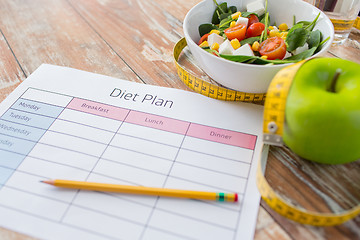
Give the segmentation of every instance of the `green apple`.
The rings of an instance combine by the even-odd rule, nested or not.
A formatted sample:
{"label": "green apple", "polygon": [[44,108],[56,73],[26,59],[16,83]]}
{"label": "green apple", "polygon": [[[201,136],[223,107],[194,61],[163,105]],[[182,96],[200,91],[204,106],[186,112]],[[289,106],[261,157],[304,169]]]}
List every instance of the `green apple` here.
{"label": "green apple", "polygon": [[346,60],[333,58],[315,58],[304,63],[297,72],[295,76],[286,101],[285,114],[285,121],[283,139],[284,143],[295,153],[301,157],[309,160],[321,163],[334,164],[347,163],[360,159],[360,64]]}

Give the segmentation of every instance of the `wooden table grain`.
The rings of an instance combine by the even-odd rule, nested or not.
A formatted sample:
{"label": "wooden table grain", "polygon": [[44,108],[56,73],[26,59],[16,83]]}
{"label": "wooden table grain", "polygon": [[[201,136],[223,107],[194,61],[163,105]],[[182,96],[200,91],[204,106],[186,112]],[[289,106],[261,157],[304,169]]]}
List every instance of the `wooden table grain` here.
{"label": "wooden table grain", "polygon": [[[75,68],[136,82],[175,88],[191,91],[178,78],[172,56],[172,50],[175,43],[183,37],[182,24],[187,11],[201,0],[32,0],[0,0],[0,102],[40,65],[46,63]],[[324,212],[338,212],[352,207],[360,203],[360,161],[342,165],[326,165],[316,164],[299,158],[285,147],[271,147],[266,172],[267,179],[277,192],[294,204],[309,210]],[[314,227],[293,222],[280,216],[261,201],[256,228],[255,239],[285,240],[320,239],[352,240],[360,238],[360,217],[336,227]],[[325,56],[348,59],[360,63],[360,30],[353,29],[349,39],[344,45],[331,47]],[[32,238],[0,227],[0,239],[15,240],[28,240]],[[194,74],[205,77],[190,57],[189,66]]]}

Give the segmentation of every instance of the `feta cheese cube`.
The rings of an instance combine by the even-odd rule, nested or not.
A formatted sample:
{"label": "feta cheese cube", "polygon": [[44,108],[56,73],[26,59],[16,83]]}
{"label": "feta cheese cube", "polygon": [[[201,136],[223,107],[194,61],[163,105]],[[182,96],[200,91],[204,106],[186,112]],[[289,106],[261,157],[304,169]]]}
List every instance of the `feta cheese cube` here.
{"label": "feta cheese cube", "polygon": [[217,43],[220,45],[224,42],[224,38],[219,35],[215,33],[213,33],[208,36],[208,40],[207,40],[210,47],[216,42]]}
{"label": "feta cheese cube", "polygon": [[249,19],[244,17],[239,17],[237,21],[236,20],[236,25],[239,24],[244,24],[246,27],[248,24]]}
{"label": "feta cheese cube", "polygon": [[291,53],[287,52],[286,53],[284,57],[284,59],[292,56]]}
{"label": "feta cheese cube", "polygon": [[298,54],[304,51],[309,49],[308,45],[309,44],[305,43],[304,46],[299,47],[297,48],[293,51],[291,52],[295,55]]}
{"label": "feta cheese cube", "polygon": [[265,12],[265,8],[262,0],[258,1],[255,1],[250,3],[246,5],[247,9],[247,12],[251,12],[255,13],[259,16],[263,15]]}
{"label": "feta cheese cube", "polygon": [[250,56],[254,56],[253,50],[252,49],[250,45],[251,44],[246,44],[242,46],[234,51],[233,50],[233,55],[239,55]]}
{"label": "feta cheese cube", "polygon": [[232,55],[232,54],[234,50],[234,49],[231,44],[229,40],[227,39],[220,45],[219,49],[219,53],[221,54],[228,55]]}

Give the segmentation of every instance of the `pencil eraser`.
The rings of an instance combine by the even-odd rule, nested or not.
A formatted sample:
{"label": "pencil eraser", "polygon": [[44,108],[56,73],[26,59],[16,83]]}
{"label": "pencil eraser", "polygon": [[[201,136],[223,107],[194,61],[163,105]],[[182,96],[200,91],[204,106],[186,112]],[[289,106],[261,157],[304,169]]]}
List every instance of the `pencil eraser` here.
{"label": "pencil eraser", "polygon": [[235,195],[234,200],[234,202],[237,202],[238,200],[238,194],[237,193],[233,194]]}

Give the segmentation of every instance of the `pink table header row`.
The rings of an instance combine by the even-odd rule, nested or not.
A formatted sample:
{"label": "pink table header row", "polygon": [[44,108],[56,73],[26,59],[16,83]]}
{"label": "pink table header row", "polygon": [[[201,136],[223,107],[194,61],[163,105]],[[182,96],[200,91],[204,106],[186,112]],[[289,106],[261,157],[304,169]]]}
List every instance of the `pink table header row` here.
{"label": "pink table header row", "polygon": [[132,110],[126,119],[125,122],[131,123],[144,126],[153,128],[170,132],[184,135],[185,134],[190,123],[188,122],[183,121],[165,117],[160,116],[141,112],[133,111]]}
{"label": "pink table header row", "polygon": [[240,147],[249,149],[254,150],[256,142],[256,136],[244,133],[238,132],[202,125],[192,123],[187,133],[187,136],[195,137],[198,138],[211,141],[213,142],[217,142]]}
{"label": "pink table header row", "polygon": [[129,112],[129,110],[104,104],[86,100],[75,98],[69,103],[70,104],[66,107],[68,108],[79,111],[89,113],[100,116],[116,120],[124,121],[124,120],[126,116]]}
{"label": "pink table header row", "polygon": [[86,100],[75,98],[69,103],[68,108],[109,118],[134,124],[153,128],[165,131],[189,136],[202,139],[245,148],[253,150],[255,148],[256,140],[256,136],[254,135],[222,129],[212,127],[179,120],[137,111],[130,111],[130,110],[112,106]]}

